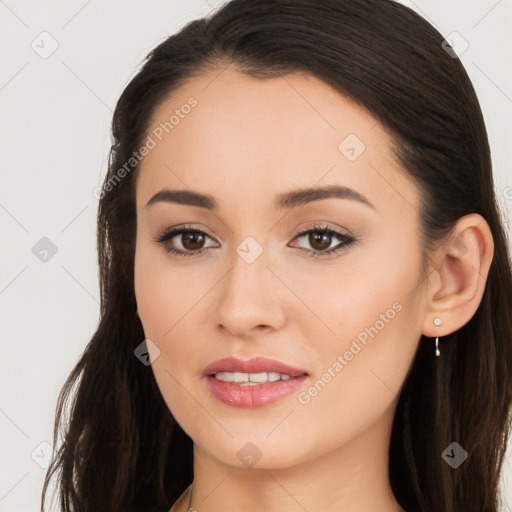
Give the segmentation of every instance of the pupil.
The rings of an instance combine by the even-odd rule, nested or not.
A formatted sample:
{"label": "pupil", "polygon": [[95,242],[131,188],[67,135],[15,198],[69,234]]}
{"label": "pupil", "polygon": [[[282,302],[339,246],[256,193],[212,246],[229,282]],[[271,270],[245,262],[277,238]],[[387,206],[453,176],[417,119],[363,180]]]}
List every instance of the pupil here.
{"label": "pupil", "polygon": [[199,233],[187,233],[183,235],[185,241],[191,241],[192,245],[188,243],[184,243],[182,239],[183,246],[191,250],[196,250],[200,248],[203,236]]}
{"label": "pupil", "polygon": [[[330,243],[331,235],[323,233],[310,233],[309,241],[312,247],[318,250],[323,250],[329,247]],[[323,243],[321,242],[323,238]]]}

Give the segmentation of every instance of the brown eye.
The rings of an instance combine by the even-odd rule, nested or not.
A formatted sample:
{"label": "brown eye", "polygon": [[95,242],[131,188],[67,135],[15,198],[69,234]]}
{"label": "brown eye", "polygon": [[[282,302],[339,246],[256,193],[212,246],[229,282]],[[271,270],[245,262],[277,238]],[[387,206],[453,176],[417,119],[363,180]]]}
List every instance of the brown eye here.
{"label": "brown eye", "polygon": [[320,251],[324,251],[330,247],[332,237],[333,236],[324,232],[313,232],[309,234],[308,241],[312,248]]}
{"label": "brown eye", "polygon": [[[310,248],[302,247],[299,245],[298,249],[301,251],[314,257],[318,257],[327,256],[341,252],[349,246],[356,242],[355,238],[349,235],[337,231],[326,226],[314,226],[314,228],[302,231],[294,238],[297,240],[304,238]],[[331,248],[332,243],[336,241],[337,238],[338,244]]]}
{"label": "brown eye", "polygon": [[181,235],[181,242],[184,248],[188,250],[193,251],[201,249],[204,243],[205,237],[199,232],[188,232]]}
{"label": "brown eye", "polygon": [[182,226],[177,226],[166,231],[154,239],[157,243],[162,243],[166,251],[175,255],[184,257],[198,255],[210,246],[204,246],[207,239],[213,240],[209,235],[201,230]]}

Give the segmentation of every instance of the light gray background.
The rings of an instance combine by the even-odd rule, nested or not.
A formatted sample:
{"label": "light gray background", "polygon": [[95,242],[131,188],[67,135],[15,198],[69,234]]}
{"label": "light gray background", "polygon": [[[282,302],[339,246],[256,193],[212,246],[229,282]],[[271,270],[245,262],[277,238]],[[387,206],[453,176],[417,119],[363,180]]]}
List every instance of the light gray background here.
{"label": "light gray background", "polygon": [[[1,438],[0,511],[37,511],[45,471],[42,467],[50,456],[55,405],[60,387],[95,330],[99,313],[95,234],[96,200],[92,193],[105,176],[112,108],[123,89],[148,52],[158,43],[192,19],[205,15],[222,2],[211,0],[167,0],[139,1],[59,0],[51,2],[0,0],[2,60],[0,79],[0,97],[3,111],[0,208],[2,260],[0,282],[0,304],[2,311],[2,337],[0,417]],[[446,37],[456,30],[470,45],[461,57],[478,93],[486,120],[492,149],[496,190],[507,224],[512,210],[512,181],[510,146],[512,141],[511,0],[417,0],[405,2],[433,23]],[[503,497],[512,504],[512,457],[509,453],[503,478]],[[32,249],[45,236],[57,247],[56,255],[40,253],[37,258]],[[53,54],[46,55],[58,44]]]}

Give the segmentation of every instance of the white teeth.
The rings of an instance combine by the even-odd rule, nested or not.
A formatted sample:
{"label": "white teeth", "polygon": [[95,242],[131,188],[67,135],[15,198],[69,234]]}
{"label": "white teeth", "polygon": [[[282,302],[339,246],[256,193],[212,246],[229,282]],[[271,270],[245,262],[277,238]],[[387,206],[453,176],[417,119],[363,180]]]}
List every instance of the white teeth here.
{"label": "white teeth", "polygon": [[292,378],[290,375],[273,372],[250,373],[236,372],[220,372],[214,375],[216,378],[225,382],[229,382],[240,383],[240,385],[256,385],[260,383],[272,382],[280,380],[288,380]]}

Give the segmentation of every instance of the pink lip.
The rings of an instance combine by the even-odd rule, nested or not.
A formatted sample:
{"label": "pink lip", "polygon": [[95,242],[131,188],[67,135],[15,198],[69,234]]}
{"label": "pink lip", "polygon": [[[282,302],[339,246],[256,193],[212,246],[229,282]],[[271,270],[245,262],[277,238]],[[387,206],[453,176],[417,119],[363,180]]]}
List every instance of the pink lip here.
{"label": "pink lip", "polygon": [[[209,390],[220,401],[230,406],[248,408],[256,408],[271,404],[297,391],[309,377],[305,370],[298,369],[277,361],[262,357],[258,357],[244,361],[232,357],[228,357],[214,362],[207,367],[204,372]],[[290,375],[291,379],[284,381],[269,382],[251,386],[225,382],[215,378],[214,374],[223,371],[249,373],[274,372]]]}
{"label": "pink lip", "polygon": [[232,372],[250,373],[275,372],[285,374],[296,377],[307,374],[306,370],[295,368],[273,359],[269,359],[264,357],[257,357],[247,360],[242,360],[232,357],[228,357],[215,361],[206,367],[203,373],[204,376],[213,375],[221,371]]}
{"label": "pink lip", "polygon": [[301,376],[292,378],[286,381],[281,381],[269,382],[252,386],[229,383],[220,380],[213,376],[206,376],[207,385],[213,396],[223,403],[234,407],[247,408],[256,408],[271,404],[297,391],[309,377],[307,374]]}

